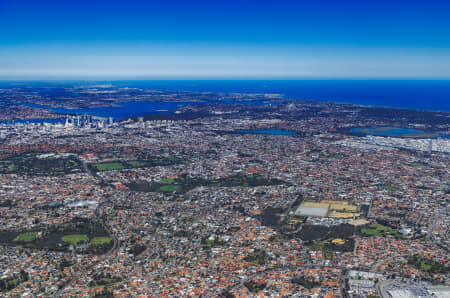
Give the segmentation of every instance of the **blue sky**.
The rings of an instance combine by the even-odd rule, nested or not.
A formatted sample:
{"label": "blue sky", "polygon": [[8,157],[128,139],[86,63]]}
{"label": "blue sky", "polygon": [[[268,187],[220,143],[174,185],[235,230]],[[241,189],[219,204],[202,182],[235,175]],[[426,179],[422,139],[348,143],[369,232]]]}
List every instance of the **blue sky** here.
{"label": "blue sky", "polygon": [[450,79],[450,1],[429,0],[425,1],[282,1],[142,1],[136,0],[98,1],[46,1],[0,0],[0,79],[91,79],[128,78],[144,79],[233,78],[267,79],[302,78],[387,78]]}

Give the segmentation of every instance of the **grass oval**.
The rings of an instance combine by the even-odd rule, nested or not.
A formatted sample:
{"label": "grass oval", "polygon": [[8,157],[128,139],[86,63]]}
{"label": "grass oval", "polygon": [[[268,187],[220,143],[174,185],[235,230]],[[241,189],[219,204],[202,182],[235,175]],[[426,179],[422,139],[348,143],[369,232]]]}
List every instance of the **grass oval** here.
{"label": "grass oval", "polygon": [[66,242],[67,243],[74,244],[78,244],[79,242],[86,241],[88,240],[88,236],[84,234],[74,234],[70,235],[67,235],[63,237],[62,236],[62,241]]}
{"label": "grass oval", "polygon": [[91,239],[90,242],[91,245],[98,245],[109,244],[112,240],[112,238],[110,237],[95,237]]}

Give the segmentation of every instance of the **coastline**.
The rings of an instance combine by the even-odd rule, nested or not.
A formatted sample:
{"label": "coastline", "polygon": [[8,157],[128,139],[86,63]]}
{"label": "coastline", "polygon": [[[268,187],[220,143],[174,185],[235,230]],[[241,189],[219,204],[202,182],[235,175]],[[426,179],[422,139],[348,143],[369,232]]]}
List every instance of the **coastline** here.
{"label": "coastline", "polygon": [[317,101],[344,104],[351,104],[364,107],[394,108],[421,111],[443,112],[450,113],[450,80],[112,80],[108,81],[100,80],[85,81],[68,80],[50,81],[0,81],[0,89],[27,86],[35,87],[42,86],[50,86],[69,87],[81,84],[85,86],[108,86],[105,88],[136,88],[144,90],[159,90],[167,92],[224,94],[278,94],[277,98],[265,98],[265,100],[296,100]]}

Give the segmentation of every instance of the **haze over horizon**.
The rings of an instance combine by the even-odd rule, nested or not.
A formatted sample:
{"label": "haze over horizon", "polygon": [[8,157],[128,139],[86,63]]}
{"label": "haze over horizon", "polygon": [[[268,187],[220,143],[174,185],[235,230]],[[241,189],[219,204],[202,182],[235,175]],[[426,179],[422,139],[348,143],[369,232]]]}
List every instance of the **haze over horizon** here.
{"label": "haze over horizon", "polygon": [[34,1],[0,0],[0,80],[45,79],[325,79],[450,79],[450,3],[446,1],[373,1],[369,3],[360,1],[317,1],[313,3],[301,1],[258,1],[215,3],[211,1],[166,1],[162,2],[131,0],[127,1]]}

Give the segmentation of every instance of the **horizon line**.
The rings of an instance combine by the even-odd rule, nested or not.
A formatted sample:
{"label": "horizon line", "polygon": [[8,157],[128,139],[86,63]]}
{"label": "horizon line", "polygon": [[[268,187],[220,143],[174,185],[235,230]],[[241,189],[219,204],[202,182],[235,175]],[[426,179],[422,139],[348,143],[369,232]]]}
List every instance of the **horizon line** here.
{"label": "horizon line", "polygon": [[0,82],[29,82],[31,81],[38,82],[83,81],[161,81],[450,81],[450,77],[437,78],[421,77],[416,77],[412,78],[408,77],[337,77],[296,77],[278,78],[280,77],[254,78],[250,77],[246,78],[237,77],[233,78],[226,78],[222,77],[212,78],[206,78],[202,77],[194,78],[190,77],[186,78],[181,77],[177,78],[143,78],[127,77],[119,78],[115,77],[107,78],[109,77],[87,78],[14,78],[12,79],[0,77]]}

